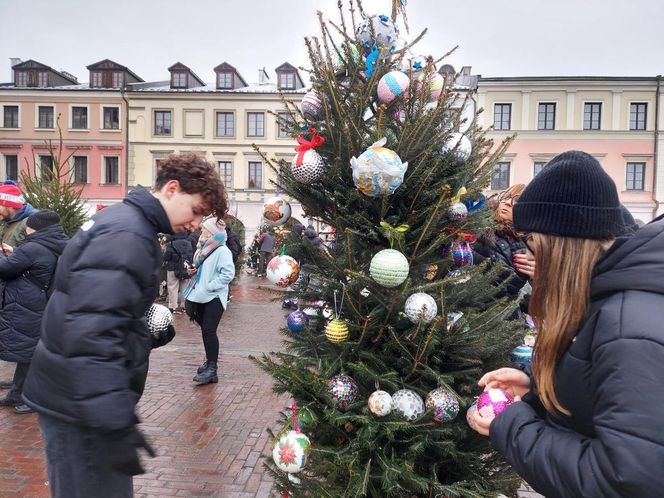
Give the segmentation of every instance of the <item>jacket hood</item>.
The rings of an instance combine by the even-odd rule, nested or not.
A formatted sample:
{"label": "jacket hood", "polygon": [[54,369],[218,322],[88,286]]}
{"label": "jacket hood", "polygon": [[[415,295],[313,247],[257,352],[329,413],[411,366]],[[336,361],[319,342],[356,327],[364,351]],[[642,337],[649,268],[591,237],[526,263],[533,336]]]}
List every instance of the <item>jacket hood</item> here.
{"label": "jacket hood", "polygon": [[664,294],[664,218],[659,218],[640,229],[632,236],[618,238],[597,264],[594,277],[591,284],[590,295],[591,299],[597,299],[613,293],[629,290],[643,291]]}
{"label": "jacket hood", "polygon": [[61,224],[53,224],[37,231],[29,235],[24,239],[23,244],[31,242],[39,244],[45,247],[57,255],[61,255],[70,238],[65,233]]}
{"label": "jacket hood", "polygon": [[13,224],[26,218],[32,214],[39,211],[27,202],[22,208],[20,208],[12,218],[4,221],[5,225]]}
{"label": "jacket hood", "polygon": [[172,234],[173,230],[167,215],[163,207],[157,198],[152,195],[147,189],[139,185],[130,192],[123,202],[134,206],[141,210],[148,221],[154,226],[157,233]]}

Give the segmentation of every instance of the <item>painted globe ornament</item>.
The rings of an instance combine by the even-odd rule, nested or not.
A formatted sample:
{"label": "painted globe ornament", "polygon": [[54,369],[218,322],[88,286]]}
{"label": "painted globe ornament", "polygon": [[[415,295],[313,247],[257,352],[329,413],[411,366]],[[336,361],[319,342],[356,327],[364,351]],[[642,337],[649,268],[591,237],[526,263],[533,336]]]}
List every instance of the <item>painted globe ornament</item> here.
{"label": "painted globe ornament", "polygon": [[459,159],[463,161],[467,160],[470,156],[472,151],[472,145],[469,139],[461,133],[452,133],[448,139],[443,144],[441,149],[443,153],[451,152]]}
{"label": "painted globe ornament", "polygon": [[387,139],[382,138],[371,146],[357,158],[352,157],[350,161],[353,172],[353,179],[356,187],[364,194],[373,197],[392,194],[402,183],[408,166],[407,162],[403,163],[398,155],[392,150],[385,147]]}
{"label": "painted globe ornament", "polygon": [[388,392],[381,390],[377,390],[371,394],[368,400],[368,410],[374,415],[378,417],[382,417],[391,413],[393,406],[392,396]]}
{"label": "painted globe ornament", "polygon": [[473,414],[478,411],[477,410],[477,404],[473,403],[468,409],[466,413],[466,420],[468,424],[471,428],[476,429],[476,426],[472,418]]}
{"label": "painted globe ornament", "polygon": [[471,246],[468,242],[462,241],[464,242],[453,242],[450,249],[454,266],[460,268],[466,266],[471,266],[473,263],[473,258]]}
{"label": "painted globe ornament", "polygon": [[458,222],[463,220],[467,217],[468,213],[468,209],[464,203],[460,201],[456,201],[451,204],[448,208],[447,213],[448,219],[453,222]]}
{"label": "painted globe ornament", "polygon": [[297,473],[301,471],[305,468],[311,449],[311,443],[308,437],[304,434],[293,430],[288,432],[280,438],[274,447],[272,455],[276,466],[282,471],[290,473]]}
{"label": "painted globe ornament", "polygon": [[479,396],[477,402],[477,408],[481,416],[492,418],[503,412],[508,406],[514,402],[514,396],[508,391],[500,389],[488,389]]}
{"label": "painted globe ornament", "polygon": [[309,318],[307,314],[303,311],[299,310],[295,310],[288,315],[287,320],[287,326],[291,332],[299,332],[303,330],[307,326],[309,322]]}
{"label": "painted globe ornament", "polygon": [[431,322],[437,314],[438,309],[435,301],[433,297],[425,293],[420,292],[410,295],[406,301],[404,311],[409,320],[413,323],[417,323],[421,322],[427,324]]}
{"label": "painted globe ornament", "polygon": [[297,155],[293,160],[291,164],[291,171],[294,177],[298,182],[306,184],[311,184],[320,180],[324,175],[326,171],[326,167],[322,157],[317,151],[312,149],[305,151],[302,157],[302,162],[299,166],[297,163]]}
{"label": "painted globe ornament", "polygon": [[451,392],[446,389],[441,387],[431,391],[427,396],[426,401],[426,410],[433,409],[433,420],[438,423],[450,422],[459,414],[459,403],[456,397]]}
{"label": "painted globe ornament", "polygon": [[341,411],[345,411],[350,404],[354,402],[357,396],[358,390],[357,386],[352,378],[346,375],[341,374],[333,377],[328,381],[328,392],[336,404],[337,408]]}
{"label": "painted globe ornament", "polygon": [[385,104],[389,104],[406,93],[410,85],[410,80],[407,75],[399,71],[390,71],[380,78],[377,88],[377,93],[379,102]]}
{"label": "painted globe ornament", "polygon": [[327,339],[331,342],[336,344],[344,342],[348,339],[349,335],[349,330],[347,324],[344,320],[338,319],[334,319],[327,324],[325,328],[325,335]]}
{"label": "painted globe ornament", "polygon": [[300,270],[300,267],[296,260],[290,256],[286,255],[280,255],[271,259],[267,266],[266,276],[271,283],[280,287],[287,287],[296,281]]}
{"label": "painted globe ornament", "polygon": [[393,408],[400,416],[406,420],[411,421],[415,420],[424,414],[425,408],[424,403],[421,397],[414,391],[407,389],[403,389],[394,393],[392,397],[393,403]]}
{"label": "painted globe ornament", "polygon": [[398,28],[388,15],[375,15],[363,19],[359,24],[356,30],[356,36],[367,54],[375,46],[382,52],[383,56],[388,56],[396,51],[399,39]]}
{"label": "painted globe ornament", "polygon": [[279,196],[275,196],[270,198],[264,202],[263,209],[263,217],[268,224],[272,226],[280,226],[287,222],[291,216],[292,210],[290,205],[286,200]]}
{"label": "painted globe ornament", "polygon": [[512,351],[511,356],[511,361],[517,365],[525,366],[531,364],[533,349],[532,347],[526,345],[522,345],[517,347]]}
{"label": "painted globe ornament", "polygon": [[323,107],[323,103],[318,93],[314,90],[311,90],[305,94],[300,104],[300,108],[304,117],[308,121],[317,121],[323,118],[324,114]]}
{"label": "painted globe ornament", "polygon": [[371,259],[369,272],[372,278],[379,284],[389,288],[396,287],[402,284],[408,276],[409,270],[409,263],[405,256],[399,251],[392,249],[385,249],[380,251]]}

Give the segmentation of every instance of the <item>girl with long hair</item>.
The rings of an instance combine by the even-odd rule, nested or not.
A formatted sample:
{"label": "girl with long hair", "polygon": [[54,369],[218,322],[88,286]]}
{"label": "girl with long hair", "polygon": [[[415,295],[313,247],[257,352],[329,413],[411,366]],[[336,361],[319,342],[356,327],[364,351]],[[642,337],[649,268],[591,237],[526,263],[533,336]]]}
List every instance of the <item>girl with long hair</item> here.
{"label": "girl with long hair", "polygon": [[621,236],[626,230],[615,184],[591,155],[572,150],[555,157],[527,187],[514,207],[515,229],[528,233],[525,240],[536,261],[529,311],[538,329],[531,371],[505,368],[486,373],[479,381],[480,387],[509,389],[518,400],[493,419],[475,413],[469,416],[470,425],[481,434],[489,435],[492,444],[533,488],[549,498],[612,498],[625,497],[652,498],[664,496],[664,433],[662,429],[664,389],[660,373],[664,360],[664,332],[660,323],[664,306],[664,220],[657,219],[631,236]]}

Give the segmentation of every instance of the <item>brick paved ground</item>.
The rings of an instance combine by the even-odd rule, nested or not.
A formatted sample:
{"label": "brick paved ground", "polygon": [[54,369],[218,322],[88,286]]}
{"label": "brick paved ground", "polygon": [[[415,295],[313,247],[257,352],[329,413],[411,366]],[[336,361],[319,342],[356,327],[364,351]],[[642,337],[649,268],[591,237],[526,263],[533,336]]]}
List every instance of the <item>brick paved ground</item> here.
{"label": "brick paved ground", "polygon": [[[267,293],[257,288],[258,280],[244,275],[239,285],[234,288],[234,297],[220,327],[221,348],[220,383],[194,388],[191,381],[196,369],[204,358],[199,332],[184,316],[176,316],[177,336],[171,344],[153,352],[146,390],[139,406],[142,430],[147,434],[159,454],[157,458],[144,460],[147,473],[134,479],[135,495],[140,498],[177,496],[184,497],[258,498],[271,496],[271,478],[265,473],[260,456],[269,453],[270,441],[266,428],[275,426],[279,411],[288,399],[271,393],[271,379],[246,359],[248,355],[279,349],[280,337],[276,330],[282,323],[283,312]],[[35,415],[16,416],[10,409],[0,408],[0,498],[40,498],[49,496],[42,446]],[[11,365],[0,361],[0,379],[8,379],[13,370]],[[535,498],[539,496],[524,487],[522,497]]]}

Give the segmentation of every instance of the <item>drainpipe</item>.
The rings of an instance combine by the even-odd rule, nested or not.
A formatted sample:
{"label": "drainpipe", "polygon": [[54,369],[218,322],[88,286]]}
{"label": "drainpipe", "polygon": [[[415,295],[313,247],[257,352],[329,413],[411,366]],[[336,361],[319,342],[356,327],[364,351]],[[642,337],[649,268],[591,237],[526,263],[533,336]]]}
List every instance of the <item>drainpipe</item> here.
{"label": "drainpipe", "polygon": [[124,132],[125,136],[125,175],[124,173],[125,181],[125,197],[129,191],[129,187],[128,183],[129,179],[129,134],[128,136],[129,120],[128,114],[129,108],[129,104],[125,94],[125,88],[124,85],[121,89],[121,96],[125,103],[125,128]]}
{"label": "drainpipe", "polygon": [[657,181],[658,159],[659,119],[660,95],[661,77],[663,76],[659,75],[656,77],[655,112],[654,144],[653,161],[653,183],[652,196],[655,203],[654,214],[655,218],[658,214],[660,203],[657,198]]}

